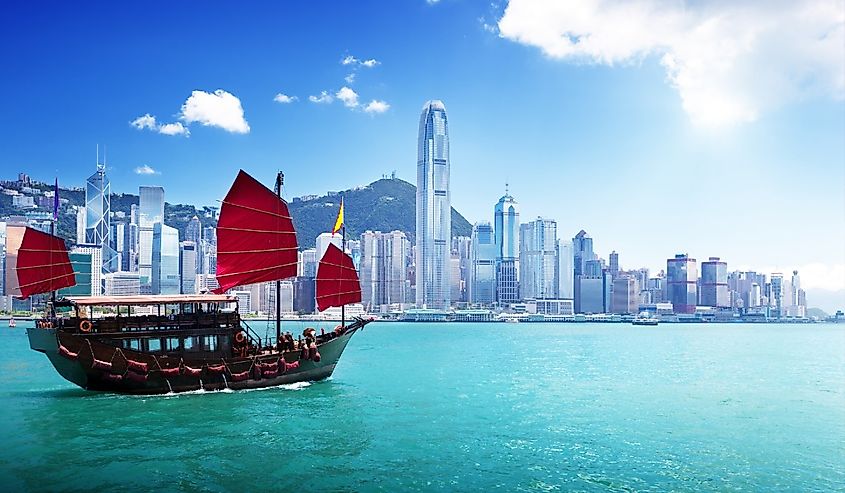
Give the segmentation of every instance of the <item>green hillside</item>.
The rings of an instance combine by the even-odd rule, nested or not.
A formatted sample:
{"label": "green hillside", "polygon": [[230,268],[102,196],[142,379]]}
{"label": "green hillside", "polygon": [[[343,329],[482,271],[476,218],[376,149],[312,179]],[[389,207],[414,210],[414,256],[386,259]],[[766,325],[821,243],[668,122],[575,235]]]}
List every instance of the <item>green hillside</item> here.
{"label": "green hillside", "polygon": [[[330,231],[334,224],[342,194],[345,204],[345,221],[347,228],[347,238],[354,239],[366,230],[386,232],[397,230],[404,231],[413,244],[415,229],[416,186],[399,179],[380,179],[365,187],[345,191],[306,200],[295,198],[288,204],[297,232],[300,248],[313,248],[316,237],[321,233]],[[470,236],[472,227],[469,222],[452,207],[452,236]]]}

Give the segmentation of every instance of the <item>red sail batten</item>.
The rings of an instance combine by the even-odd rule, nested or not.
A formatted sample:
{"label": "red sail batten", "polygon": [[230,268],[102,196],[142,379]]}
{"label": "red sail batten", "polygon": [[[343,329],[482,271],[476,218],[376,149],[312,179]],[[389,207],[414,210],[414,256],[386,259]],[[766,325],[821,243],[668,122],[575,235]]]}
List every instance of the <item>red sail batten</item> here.
{"label": "red sail batten", "polygon": [[20,291],[20,298],[25,299],[32,295],[54,291],[63,288],[74,286],[76,282],[64,240],[55,236],[27,227],[24,233],[20,247],[17,252],[16,272]]}
{"label": "red sail batten", "polygon": [[358,275],[351,258],[343,252],[334,244],[330,244],[319,263],[316,284],[316,298],[318,309],[322,311],[330,307],[340,306],[361,301],[361,291]]}
{"label": "red sail batten", "polygon": [[223,202],[217,228],[217,279],[220,287],[213,292],[219,294],[238,286],[262,282],[279,280],[296,276],[298,247],[294,227],[285,201],[241,169]]}

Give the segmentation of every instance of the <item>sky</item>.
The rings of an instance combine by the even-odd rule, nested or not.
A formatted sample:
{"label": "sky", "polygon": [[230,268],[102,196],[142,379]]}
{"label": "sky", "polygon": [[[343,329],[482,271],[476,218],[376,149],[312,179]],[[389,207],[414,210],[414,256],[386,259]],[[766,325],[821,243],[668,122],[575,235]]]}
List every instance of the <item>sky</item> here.
{"label": "sky", "polygon": [[523,222],[540,216],[557,220],[560,238],[570,238],[585,228],[603,258],[616,249],[623,268],[665,269],[665,259],[682,252],[702,260],[717,255],[734,268],[801,273],[811,306],[845,307],[845,1],[768,2],[736,1],[512,1],[410,0],[398,2],[195,2],[96,3],[22,2],[0,6],[0,178],[9,179],[23,171],[40,180],[80,186],[95,167],[97,145],[104,146],[113,191],[137,193],[138,185],[162,185],[169,202],[213,205],[223,197],[240,167],[271,186],[276,170],[284,170],[287,197],[363,186],[391,172],[414,183],[417,129],[421,108],[428,99],[442,99],[449,117],[452,203],[470,221],[492,221],[493,207],[507,186],[520,205]]}

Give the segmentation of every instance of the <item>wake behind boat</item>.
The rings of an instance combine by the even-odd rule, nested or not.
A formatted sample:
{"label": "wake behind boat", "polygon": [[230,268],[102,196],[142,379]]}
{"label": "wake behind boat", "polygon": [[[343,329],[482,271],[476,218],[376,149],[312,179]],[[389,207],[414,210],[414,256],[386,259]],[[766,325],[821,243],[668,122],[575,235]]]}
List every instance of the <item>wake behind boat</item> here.
{"label": "wake behind boat", "polygon": [[[300,336],[281,332],[279,306],[277,310],[275,341],[262,340],[238,315],[238,298],[224,292],[240,285],[271,281],[279,281],[296,275],[298,244],[287,205],[281,197],[281,173],[278,177],[275,194],[242,170],[222,204],[217,231],[218,241],[217,277],[221,287],[213,294],[97,297],[75,297],[57,300],[52,296],[48,315],[27,331],[31,349],[45,353],[61,376],[85,389],[137,394],[154,394],[199,390],[260,388],[329,378],[351,337],[373,319],[354,318],[350,324],[343,322],[330,332],[308,329]],[[12,263],[17,273],[16,295],[23,298],[76,284],[64,242],[60,238],[22,226],[20,247],[11,251]],[[349,256],[332,244],[320,262],[317,274],[317,301],[319,310],[361,301],[359,279]],[[59,316],[61,310],[70,310],[69,316]],[[342,208],[337,221],[342,224]]]}

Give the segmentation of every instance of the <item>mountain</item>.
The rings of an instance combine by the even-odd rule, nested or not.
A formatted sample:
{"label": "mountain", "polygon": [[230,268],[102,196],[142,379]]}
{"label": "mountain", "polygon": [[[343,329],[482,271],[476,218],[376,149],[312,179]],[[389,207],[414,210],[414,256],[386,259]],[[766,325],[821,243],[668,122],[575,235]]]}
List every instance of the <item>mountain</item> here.
{"label": "mountain", "polygon": [[[321,233],[330,231],[336,219],[341,195],[345,202],[345,218],[348,239],[355,239],[366,230],[387,232],[397,230],[404,231],[413,244],[415,228],[416,186],[399,179],[379,179],[369,185],[340,192],[331,192],[322,196],[293,197],[289,204],[301,249],[313,247],[317,236]],[[0,193],[0,219],[33,211],[48,213],[52,210],[52,200],[46,200],[39,204],[38,198],[45,191],[53,189],[51,184],[4,181],[1,188],[35,197],[38,208],[19,209],[13,206],[11,196]],[[179,230],[180,239],[184,238],[186,226],[194,215],[200,218],[204,226],[217,226],[209,208],[198,208],[192,205],[165,203],[165,223]],[[57,231],[60,236],[73,242],[76,238],[76,216],[72,206],[82,206],[84,202],[84,190],[78,189],[60,189],[60,196],[63,202],[60,212]],[[111,194],[111,210],[118,215],[129,216],[132,204],[138,205],[138,196],[131,194]],[[472,227],[465,218],[452,207],[452,236],[470,236]]]}
{"label": "mountain", "polygon": [[[320,233],[330,232],[336,219],[341,197],[343,195],[347,233],[347,238],[354,239],[367,230],[386,232],[397,230],[404,231],[413,245],[416,226],[416,187],[412,184],[397,178],[379,179],[367,186],[339,192],[332,192],[319,198],[314,196],[295,198],[289,203],[289,209],[297,232],[300,248],[313,246],[316,238]],[[472,225],[452,207],[451,211],[452,229],[452,236],[471,236]]]}

